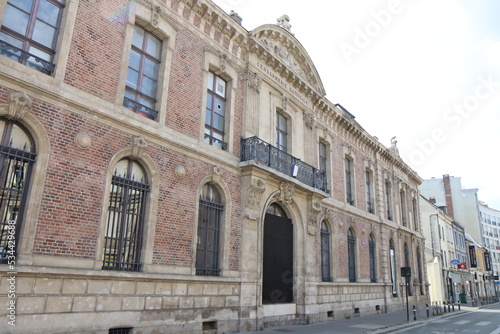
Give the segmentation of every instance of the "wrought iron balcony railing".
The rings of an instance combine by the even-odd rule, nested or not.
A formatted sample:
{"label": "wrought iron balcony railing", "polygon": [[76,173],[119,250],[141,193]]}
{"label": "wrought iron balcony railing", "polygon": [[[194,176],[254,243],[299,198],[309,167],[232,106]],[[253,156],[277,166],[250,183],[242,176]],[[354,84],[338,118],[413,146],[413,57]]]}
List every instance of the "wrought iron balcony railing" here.
{"label": "wrought iron balcony railing", "polygon": [[16,61],[34,69],[40,72],[50,75],[54,71],[55,65],[50,62],[43,59],[10,44],[4,41],[0,41],[0,54],[8,58]]}
{"label": "wrought iron balcony railing", "polygon": [[133,111],[150,119],[151,119],[155,120],[158,114],[158,111],[156,110],[143,105],[126,97],[124,97],[124,107],[125,107]]}
{"label": "wrought iron balcony railing", "polygon": [[326,173],[282,151],[268,143],[255,136],[254,137],[246,138],[241,140],[241,161],[245,161],[254,160],[282,173],[295,178],[299,181],[307,185],[325,192],[329,192],[327,185],[327,180]]}

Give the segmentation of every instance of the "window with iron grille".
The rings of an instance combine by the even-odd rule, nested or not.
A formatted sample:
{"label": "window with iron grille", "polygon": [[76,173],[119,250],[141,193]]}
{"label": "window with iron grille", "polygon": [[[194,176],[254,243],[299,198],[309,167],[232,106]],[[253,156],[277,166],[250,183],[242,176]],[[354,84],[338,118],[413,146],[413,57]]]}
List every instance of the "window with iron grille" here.
{"label": "window with iron grille", "polygon": [[345,177],[346,197],[347,204],[354,205],[354,193],[353,178],[352,161],[348,158],[346,156],[345,161]]}
{"label": "window with iron grille", "polygon": [[[407,243],[405,243],[404,246],[404,255],[405,267],[410,267],[410,258],[409,251]],[[407,280],[406,289],[409,296],[412,296],[412,291],[411,286],[408,281],[409,281],[409,278],[407,278]]]}
{"label": "window with iron grille", "polygon": [[366,195],[367,211],[370,213],[374,213],[374,207],[372,191],[372,186],[373,188],[372,181],[372,174],[370,170],[366,170],[365,173],[365,177],[366,185],[365,184],[366,191]]}
{"label": "window with iron grille", "polygon": [[331,271],[331,254],[330,249],[331,251],[330,244],[330,231],[328,225],[323,220],[321,227],[321,264],[322,282],[332,282]]}
{"label": "window with iron grille", "polygon": [[145,221],[146,197],[150,187],[147,182],[146,174],[138,162],[126,158],[121,160],[116,164],[111,183],[105,236],[103,265],[102,269],[109,270],[138,271],[142,270],[141,255],[143,239],[143,233]]}
{"label": "window with iron grille", "polygon": [[385,184],[385,196],[386,202],[387,218],[388,220],[392,220],[393,219],[392,214],[392,206],[391,189],[391,185],[389,181],[386,181]]}
{"label": "window with iron grille", "polygon": [[282,113],[278,112],[276,114],[277,119],[276,120],[276,146],[279,150],[283,152],[287,152],[288,132],[287,127],[288,129],[287,119]]}
{"label": "window with iron grille", "polygon": [[128,334],[132,333],[132,329],[134,328],[111,328],[113,329],[109,329],[108,333],[111,334]]}
{"label": "window with iron grille", "polygon": [[390,271],[392,287],[392,293],[395,298],[397,295],[397,281],[396,270],[395,253],[395,249],[393,240],[391,239],[389,243],[390,244],[389,249],[390,267]]}
{"label": "window with iron grille", "polygon": [[226,111],[226,94],[227,82],[219,76],[212,72],[208,72],[207,94],[206,107],[205,122],[204,141],[209,144],[224,150],[227,150],[227,144],[224,140],[225,133]]}
{"label": "window with iron grille", "polygon": [[61,22],[65,1],[49,0],[9,0],[5,7],[5,11],[0,33],[0,54],[34,69],[46,74],[51,74],[54,69],[53,59]]}
{"label": "window with iron grille", "polygon": [[348,260],[349,280],[351,282],[356,282],[356,238],[353,230],[349,228],[347,237],[348,243]]}
{"label": "window with iron grille", "polygon": [[198,232],[197,239],[196,264],[196,274],[207,276],[219,276],[220,272],[219,261],[221,224],[224,207],[220,193],[213,184],[205,184],[202,189],[200,196],[199,203]]}
{"label": "window with iron grille", "polygon": [[157,37],[148,31],[141,27],[136,25],[134,28],[128,68],[125,94],[124,101],[124,106],[135,112],[144,116],[150,119],[156,119],[158,112],[155,108],[157,100],[156,100],[162,49],[162,41]]}
{"label": "window with iron grille", "polygon": [[373,234],[370,234],[369,239],[369,253],[370,273],[370,278],[371,282],[375,282],[377,281],[376,268],[376,253],[375,238]]}
{"label": "window with iron grille", "polygon": [[16,258],[16,249],[20,241],[19,237],[22,223],[28,189],[30,185],[30,176],[36,157],[36,152],[34,142],[31,136],[20,124],[0,118],[0,213],[1,217],[0,226],[0,263],[7,263]]}

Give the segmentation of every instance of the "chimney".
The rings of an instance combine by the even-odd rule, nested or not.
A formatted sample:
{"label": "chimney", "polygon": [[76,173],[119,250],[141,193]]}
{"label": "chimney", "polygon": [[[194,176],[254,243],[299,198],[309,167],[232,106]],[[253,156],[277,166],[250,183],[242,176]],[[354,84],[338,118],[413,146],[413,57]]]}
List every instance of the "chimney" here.
{"label": "chimney", "polygon": [[450,178],[448,174],[444,174],[446,175],[443,175],[443,180],[445,196],[445,200],[447,209],[447,212],[449,216],[454,217],[453,205],[452,200],[451,189],[450,182]]}

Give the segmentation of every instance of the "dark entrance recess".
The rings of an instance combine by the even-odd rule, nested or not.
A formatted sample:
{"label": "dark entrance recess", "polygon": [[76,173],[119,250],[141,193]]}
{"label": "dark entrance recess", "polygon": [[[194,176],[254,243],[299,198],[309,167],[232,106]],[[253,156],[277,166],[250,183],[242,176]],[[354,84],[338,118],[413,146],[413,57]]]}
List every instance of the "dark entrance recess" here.
{"label": "dark entrance recess", "polygon": [[285,216],[283,211],[279,210],[284,214],[280,216],[268,213],[265,215],[264,229],[263,288],[263,293],[262,298],[263,304],[271,304],[288,303],[293,302],[293,228],[292,221]]}

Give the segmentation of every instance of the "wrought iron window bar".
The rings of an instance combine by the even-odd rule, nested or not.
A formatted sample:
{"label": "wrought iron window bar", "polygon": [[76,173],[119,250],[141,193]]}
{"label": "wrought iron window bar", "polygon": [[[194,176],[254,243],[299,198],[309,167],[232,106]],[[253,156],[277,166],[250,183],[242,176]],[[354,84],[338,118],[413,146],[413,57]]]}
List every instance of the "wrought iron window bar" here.
{"label": "wrought iron window bar", "polygon": [[220,148],[225,151],[227,151],[228,144],[225,142],[210,135],[205,133],[204,136],[205,141],[209,140],[208,141],[209,144]]}
{"label": "wrought iron window bar", "polygon": [[295,178],[304,184],[323,191],[329,193],[327,185],[327,179],[325,171],[322,171],[284,152],[255,136],[248,138],[242,138],[241,143],[241,161],[245,161],[254,160],[282,173]]}
{"label": "wrought iron window bar", "polygon": [[[25,64],[29,67],[33,68],[38,71],[48,75],[52,74],[55,68],[55,64],[52,63],[23,50],[8,43],[0,40],[0,54],[10,59],[16,60],[20,63]],[[28,60],[32,58],[34,62]]]}
{"label": "wrought iron window bar", "polygon": [[158,111],[154,109],[148,107],[137,102],[126,97],[124,97],[124,101],[123,103],[124,107],[128,108],[129,109],[150,119],[155,120],[158,114]]}

